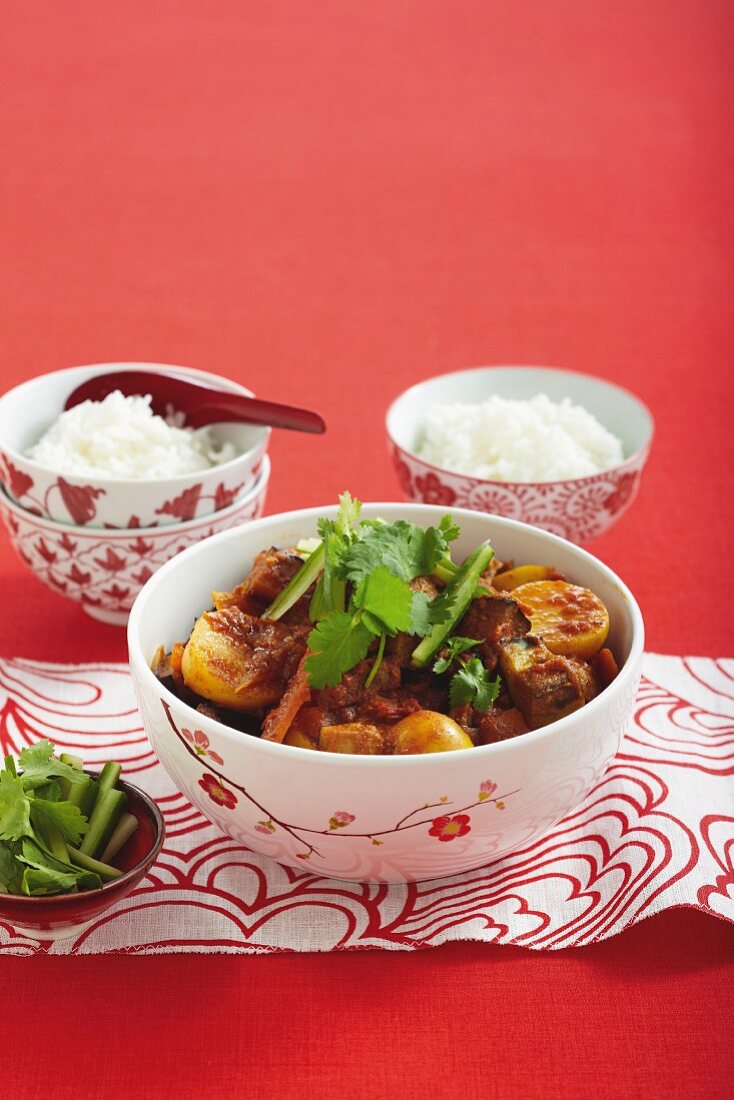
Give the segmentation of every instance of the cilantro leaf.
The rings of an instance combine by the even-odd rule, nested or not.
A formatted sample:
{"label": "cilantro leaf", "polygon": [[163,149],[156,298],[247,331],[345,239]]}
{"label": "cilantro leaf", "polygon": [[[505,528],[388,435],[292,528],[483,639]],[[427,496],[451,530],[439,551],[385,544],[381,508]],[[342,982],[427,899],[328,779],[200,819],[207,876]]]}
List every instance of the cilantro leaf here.
{"label": "cilantro leaf", "polygon": [[22,770],[22,778],[23,786],[27,789],[31,789],[45,785],[53,777],[65,778],[73,782],[77,782],[79,778],[79,772],[74,768],[58,760],[54,755],[54,746],[47,740],[42,740],[29,747],[22,749],[19,755],[19,763]]}
{"label": "cilantro leaf", "polygon": [[437,528],[431,527],[425,530],[421,555],[421,573],[426,575],[431,574],[440,561],[448,556],[450,552],[449,544],[459,536],[461,530],[454,522],[450,515],[445,515]]}
{"label": "cilantro leaf", "polygon": [[46,867],[34,868],[26,867],[23,873],[20,885],[22,893],[28,896],[38,896],[70,891],[76,885],[77,877],[72,871],[63,872],[54,868]]}
{"label": "cilantro leaf", "polygon": [[468,703],[477,711],[486,712],[499,695],[499,677],[490,680],[489,674],[479,658],[473,658],[461,666],[452,678],[449,689],[449,702],[452,709]]}
{"label": "cilantro leaf", "polygon": [[439,524],[439,528],[447,544],[452,542],[459,538],[461,530],[450,514],[446,514],[441,520]]}
{"label": "cilantro leaf", "polygon": [[414,594],[408,585],[392,573],[384,566],[379,566],[370,573],[359,587],[354,597],[354,603],[381,621],[385,633],[392,635],[402,631],[409,631],[411,627],[411,609]]}
{"label": "cilantro leaf", "polygon": [[49,801],[36,797],[31,801],[30,814],[32,823],[43,832],[45,826],[54,825],[60,830],[65,840],[76,846],[88,829],[88,823],[86,818],[81,812],[79,807],[67,801]]}
{"label": "cilantro leaf", "polygon": [[25,836],[32,835],[30,820],[30,802],[25,793],[22,779],[14,775],[8,770],[4,770],[0,775],[0,840],[18,840]]}
{"label": "cilantro leaf", "polygon": [[457,602],[457,591],[452,587],[446,586],[431,602],[431,619],[434,624],[440,624],[448,621],[455,617]]}
{"label": "cilantro leaf", "polygon": [[340,575],[356,584],[363,580],[378,567],[383,566],[391,573],[406,582],[420,574],[419,560],[422,550],[424,531],[412,524],[402,520],[392,524],[379,524],[362,529],[361,536],[349,549],[340,567]]}
{"label": "cilantro leaf", "polygon": [[53,802],[58,802],[61,798],[61,787],[57,780],[52,780],[47,783],[34,788],[34,794],[35,798],[39,798]]}
{"label": "cilantro leaf", "polygon": [[359,524],[362,507],[362,503],[357,499],[352,497],[349,491],[346,491],[339,496],[339,510],[336,522],[337,528],[342,535],[348,535],[355,531]]}
{"label": "cilantro leaf", "polygon": [[412,600],[410,610],[410,634],[421,637],[425,637],[430,633],[433,623],[431,615],[431,604],[426,593],[419,591],[412,594]]}
{"label": "cilantro leaf", "polygon": [[356,615],[337,611],[329,614],[309,635],[308,646],[311,651],[305,665],[310,685],[318,690],[328,686],[337,686],[342,676],[366,656],[373,638],[372,634]]}
{"label": "cilantro leaf", "polygon": [[20,875],[18,865],[14,855],[9,845],[4,842],[0,842],[0,893],[5,893],[18,892],[20,888]]}
{"label": "cilantro leaf", "polygon": [[[42,892],[55,892],[68,889],[75,885],[82,889],[87,889],[101,886],[101,880],[97,874],[83,869],[55,858],[34,840],[24,839],[16,856],[18,864],[42,873],[38,880],[39,885],[51,885],[55,878],[58,884],[55,889]],[[62,882],[66,881],[71,876],[71,886],[63,886]]]}
{"label": "cilantro leaf", "polygon": [[433,672],[437,674],[441,674],[447,671],[452,663],[463,653],[472,648],[481,644],[480,640],[463,637],[455,635],[448,639],[441,651],[444,655],[437,658],[433,665]]}

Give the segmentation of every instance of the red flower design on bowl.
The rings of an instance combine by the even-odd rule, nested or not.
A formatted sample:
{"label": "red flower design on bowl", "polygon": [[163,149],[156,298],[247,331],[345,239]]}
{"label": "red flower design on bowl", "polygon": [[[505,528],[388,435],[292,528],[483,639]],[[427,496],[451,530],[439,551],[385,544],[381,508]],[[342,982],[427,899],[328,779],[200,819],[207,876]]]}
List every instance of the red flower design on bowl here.
{"label": "red flower design on bowl", "polygon": [[206,792],[213,802],[228,809],[234,809],[237,804],[237,800],[235,796],[229,789],[224,786],[218,778],[210,774],[206,774],[199,779],[199,786]]}
{"label": "red flower design on bowl", "polygon": [[244,481],[228,489],[222,481],[216,488],[214,496],[214,512],[218,511],[232,504],[244,485]]}
{"label": "red flower design on bowl", "polygon": [[471,830],[469,815],[462,814],[444,815],[434,819],[429,830],[429,836],[435,837],[442,842],[447,842],[468,834]]}
{"label": "red flower design on bowl", "polygon": [[186,521],[194,518],[202,490],[202,484],[198,483],[185,490],[178,496],[166,502],[160,507],[156,509],[156,514],[161,515],[165,514],[174,516],[181,521]]}
{"label": "red flower design on bowl", "polygon": [[4,465],[11,495],[16,498],[20,498],[32,488],[34,484],[33,479],[23,471],[17,469],[10,461],[7,457],[4,457]]}
{"label": "red flower design on bowl", "polygon": [[639,474],[635,471],[624,473],[619,479],[616,488],[604,500],[604,507],[610,512],[615,513],[621,510],[628,502],[632,496],[635,489]]}
{"label": "red flower design on bowl", "polygon": [[399,453],[396,449],[393,453],[393,462],[400,487],[404,494],[409,498],[412,496],[413,488],[411,472],[409,466],[399,457]]}
{"label": "red flower design on bowl", "polygon": [[209,749],[209,739],[206,734],[199,730],[192,731],[186,728],[182,728],[181,732],[183,736],[192,746],[197,756],[208,757],[222,767],[224,762],[220,755]]}
{"label": "red flower design on bowl", "polygon": [[416,477],[415,486],[423,501],[428,504],[451,505],[456,501],[456,493],[452,488],[445,484],[433,472],[429,472],[423,477]]}
{"label": "red flower design on bowl", "polygon": [[72,485],[60,476],[56,483],[65,506],[75,523],[83,526],[96,516],[96,499],[105,494],[105,490],[96,488],[90,485],[78,486]]}

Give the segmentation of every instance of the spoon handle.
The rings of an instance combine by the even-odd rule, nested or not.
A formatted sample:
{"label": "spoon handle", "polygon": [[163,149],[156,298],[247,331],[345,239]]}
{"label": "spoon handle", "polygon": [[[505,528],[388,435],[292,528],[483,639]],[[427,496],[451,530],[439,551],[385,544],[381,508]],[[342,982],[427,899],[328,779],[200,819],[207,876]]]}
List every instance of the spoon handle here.
{"label": "spoon handle", "polygon": [[147,370],[121,370],[108,372],[88,379],[74,390],[66,400],[65,409],[71,408],[86,400],[99,401],[115,390],[119,390],[126,396],[151,395],[153,413],[166,417],[172,410],[184,413],[186,427],[197,428],[219,422],[239,422],[269,426],[319,434],[325,432],[326,424],[322,417],[313,411],[219,389],[179,373]]}
{"label": "spoon handle", "polygon": [[186,427],[197,428],[218,422],[235,421],[320,434],[324,432],[326,426],[322,417],[313,411],[256,398],[248,399],[236,394],[229,395],[222,393],[188,410],[186,414]]}

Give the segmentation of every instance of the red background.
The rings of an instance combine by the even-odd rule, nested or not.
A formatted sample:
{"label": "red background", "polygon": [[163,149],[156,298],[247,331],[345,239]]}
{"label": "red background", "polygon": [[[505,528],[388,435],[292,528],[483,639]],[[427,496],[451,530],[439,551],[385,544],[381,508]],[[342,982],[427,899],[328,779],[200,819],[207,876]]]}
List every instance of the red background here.
{"label": "red background", "polygon": [[[217,2],[147,0],[95,5],[10,1],[1,52],[0,315],[2,385],[73,363],[135,358],[187,364],[231,375],[266,395],[319,407],[330,423],[324,439],[278,435],[268,511],[331,501],[344,486],[365,500],[397,496],[381,426],[386,405],[405,386],[429,374],[481,363],[545,363],[601,374],[633,389],[651,406],[658,424],[653,453],[637,504],[593,549],[624,576],[643,604],[651,650],[731,656],[732,400],[732,8],[728,0],[564,0]],[[3,959],[0,974],[6,1044],[16,1041],[19,1057],[4,1059],[3,1093],[11,1097],[223,1096],[292,1097],[725,1096],[731,1084],[734,935],[730,927],[693,911],[656,917],[603,945],[548,955],[467,943],[410,955]],[[125,659],[123,632],[97,625],[25,573],[3,540],[0,551],[2,653],[54,660]],[[29,1035],[40,1036],[43,1070],[29,1052]]]}

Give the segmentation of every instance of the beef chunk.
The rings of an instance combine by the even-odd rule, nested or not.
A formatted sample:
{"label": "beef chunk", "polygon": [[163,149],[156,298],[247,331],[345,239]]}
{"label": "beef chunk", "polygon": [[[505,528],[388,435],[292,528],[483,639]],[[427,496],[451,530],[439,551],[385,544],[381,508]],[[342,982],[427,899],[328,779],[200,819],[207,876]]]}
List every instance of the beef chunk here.
{"label": "beef chunk", "polygon": [[594,692],[594,681],[589,667],[582,662],[569,658],[552,654],[540,640],[532,636],[506,640],[500,647],[499,666],[512,700],[521,712],[530,729],[542,727],[580,708]]}
{"label": "beef chunk", "polygon": [[272,547],[257,555],[250,572],[245,580],[230,592],[215,592],[213,595],[215,606],[218,610],[230,606],[236,606],[250,614],[259,615],[281,592],[303,565],[303,558],[291,551]]}
{"label": "beef chunk", "polygon": [[509,739],[528,732],[528,727],[521,712],[515,707],[504,710],[493,706],[487,713],[482,716],[476,735],[476,744],[489,744]]}
{"label": "beef chunk", "polygon": [[463,637],[479,639],[482,643],[478,650],[486,667],[491,671],[496,668],[501,644],[508,639],[522,637],[530,631],[531,624],[516,600],[509,595],[495,593],[487,591],[487,595],[474,599],[455,632]]}

